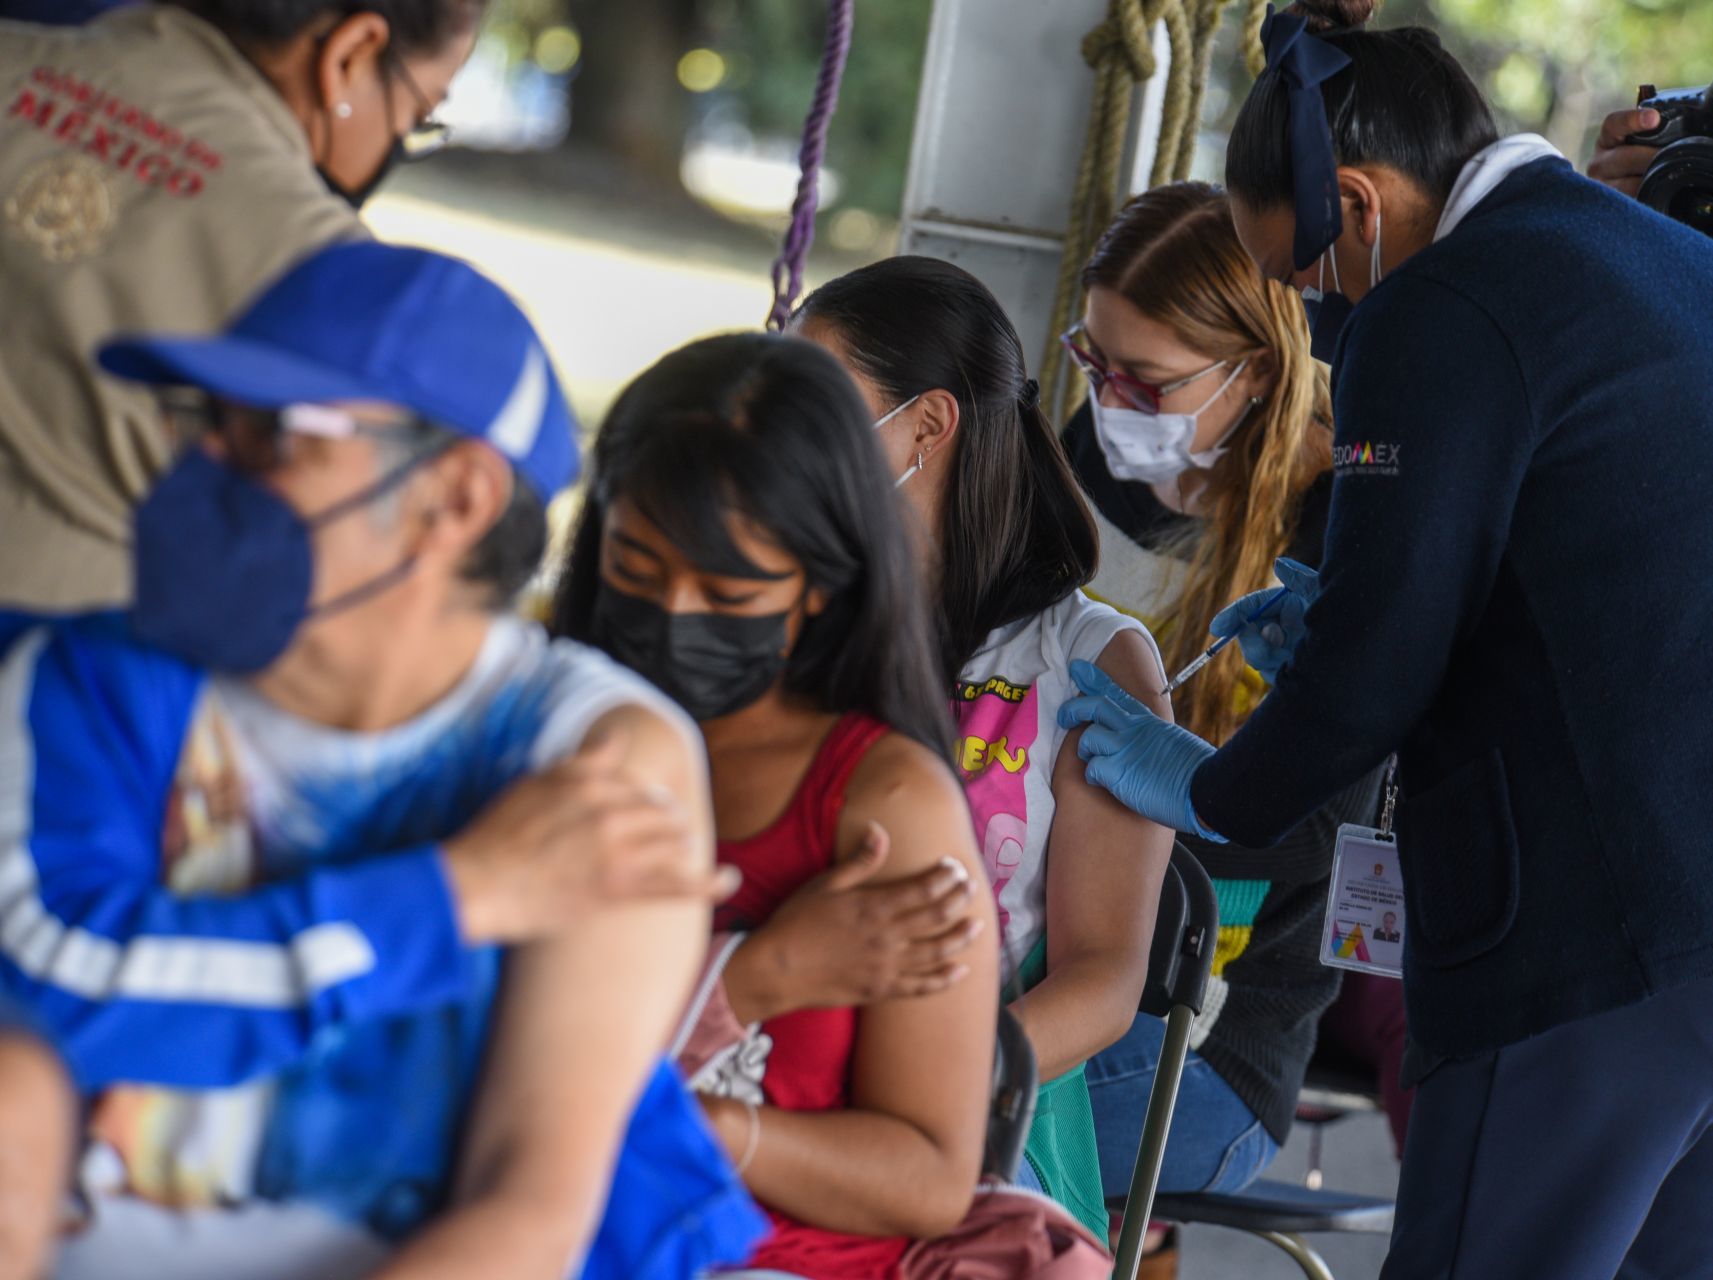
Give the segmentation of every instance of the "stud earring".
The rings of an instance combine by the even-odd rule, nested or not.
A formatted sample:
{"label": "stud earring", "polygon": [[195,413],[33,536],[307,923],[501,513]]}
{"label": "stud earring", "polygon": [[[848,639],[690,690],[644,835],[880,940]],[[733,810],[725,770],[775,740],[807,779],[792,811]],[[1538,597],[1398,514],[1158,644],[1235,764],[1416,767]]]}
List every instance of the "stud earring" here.
{"label": "stud earring", "polygon": [[350,119],[353,114],[353,108],[349,102],[342,101],[337,103],[334,109],[334,115],[340,119]]}

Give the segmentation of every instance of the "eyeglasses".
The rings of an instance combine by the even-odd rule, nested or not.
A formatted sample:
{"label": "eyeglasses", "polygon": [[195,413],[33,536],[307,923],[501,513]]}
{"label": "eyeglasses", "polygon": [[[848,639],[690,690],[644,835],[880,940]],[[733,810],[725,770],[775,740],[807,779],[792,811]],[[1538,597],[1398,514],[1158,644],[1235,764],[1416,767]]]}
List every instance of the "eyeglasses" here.
{"label": "eyeglasses", "polygon": [[1160,401],[1167,395],[1198,380],[1227,365],[1229,361],[1221,360],[1195,373],[1163,385],[1147,382],[1111,368],[1082,343],[1086,338],[1086,326],[1080,322],[1061,336],[1060,341],[1081,371],[1088,378],[1097,398],[1109,383],[1117,394],[1135,409],[1151,414],[1160,412]]}
{"label": "eyeglasses", "polygon": [[[416,122],[401,136],[396,139],[398,158],[407,163],[425,159],[445,149],[452,140],[452,127],[433,118],[437,106],[422,89],[396,51],[389,46],[383,53],[381,64],[383,75],[397,75],[414,101],[416,108]],[[321,33],[316,44],[318,52],[332,36],[334,26]],[[391,97],[386,102],[389,129],[393,128]]]}
{"label": "eyeglasses", "polygon": [[415,102],[417,109],[417,122],[400,137],[400,159],[407,163],[423,160],[443,150],[452,142],[452,130],[450,126],[433,118],[436,105],[420,87],[400,57],[393,56],[386,59],[386,64],[400,79]]}
{"label": "eyeglasses", "polygon": [[297,404],[274,410],[257,408],[216,397],[193,387],[166,388],[158,395],[176,453],[184,452],[211,436],[218,437],[227,460],[237,469],[252,474],[270,473],[290,461],[294,438],[304,436],[334,439],[358,437],[408,442],[420,439],[424,424],[419,418],[407,417],[384,423],[361,422],[348,413],[325,405]]}

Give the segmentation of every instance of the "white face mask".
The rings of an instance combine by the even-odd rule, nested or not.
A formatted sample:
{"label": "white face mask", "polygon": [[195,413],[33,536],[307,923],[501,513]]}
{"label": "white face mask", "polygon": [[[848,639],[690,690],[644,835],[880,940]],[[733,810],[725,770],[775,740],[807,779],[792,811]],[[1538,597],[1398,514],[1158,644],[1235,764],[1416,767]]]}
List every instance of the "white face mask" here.
{"label": "white face mask", "polygon": [[[902,403],[873,423],[873,429],[879,430],[895,417],[916,402],[920,398],[919,394]],[[922,469],[924,454],[918,451],[916,462],[895,481],[895,488],[899,488],[915,474]]]}
{"label": "white face mask", "polygon": [[1343,296],[1337,260],[1330,246],[1321,253],[1318,263],[1317,286],[1304,286],[1301,290],[1301,295],[1306,302],[1318,304],[1326,298],[1325,279],[1328,260],[1330,257],[1334,284],[1332,293]]}
{"label": "white face mask", "polygon": [[1096,436],[1111,474],[1117,479],[1152,484],[1168,483],[1190,469],[1210,469],[1226,451],[1226,445],[1255,402],[1244,408],[1214,447],[1200,452],[1190,452],[1200,416],[1233,384],[1248,362],[1244,360],[1235,367],[1218,389],[1193,414],[1151,414],[1135,408],[1117,408],[1102,404],[1097,393],[1090,396]]}

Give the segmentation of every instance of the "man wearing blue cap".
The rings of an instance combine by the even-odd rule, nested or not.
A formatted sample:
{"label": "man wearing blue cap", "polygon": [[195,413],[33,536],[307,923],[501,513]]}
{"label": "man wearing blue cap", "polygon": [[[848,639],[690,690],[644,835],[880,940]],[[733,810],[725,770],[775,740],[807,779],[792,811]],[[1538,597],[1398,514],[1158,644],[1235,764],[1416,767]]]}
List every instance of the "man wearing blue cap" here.
{"label": "man wearing blue cap", "polygon": [[[60,1276],[286,1276],[411,1275],[465,1256],[496,1274],[558,1276],[590,1246],[624,1127],[696,970],[715,893],[704,763],[694,725],[662,695],[622,668],[503,612],[542,554],[545,500],[574,477],[571,415],[537,336],[507,295],[463,263],[425,252],[360,243],[322,251],[285,275],[220,337],[122,339],[100,352],[109,371],[164,388],[183,454],[137,510],[134,607],[23,633],[0,663],[0,977],[61,1041],[91,1108],[82,1178],[92,1219],[66,1246]],[[635,1123],[663,1126],[689,1175],[662,1213],[704,1215],[707,1262],[745,1254],[756,1219],[672,1080],[656,1075]],[[466,1177],[454,1182],[454,1141],[462,1142]]]}

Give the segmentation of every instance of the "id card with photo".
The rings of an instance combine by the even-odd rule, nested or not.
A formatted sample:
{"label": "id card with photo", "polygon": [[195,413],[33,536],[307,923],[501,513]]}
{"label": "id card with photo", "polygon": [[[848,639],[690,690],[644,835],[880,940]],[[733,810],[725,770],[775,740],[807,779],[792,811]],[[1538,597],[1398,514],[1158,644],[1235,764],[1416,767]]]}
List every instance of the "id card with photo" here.
{"label": "id card with photo", "polygon": [[1405,922],[1404,897],[1396,838],[1374,828],[1345,823],[1337,835],[1321,949],[1321,962],[1326,965],[1401,978]]}

